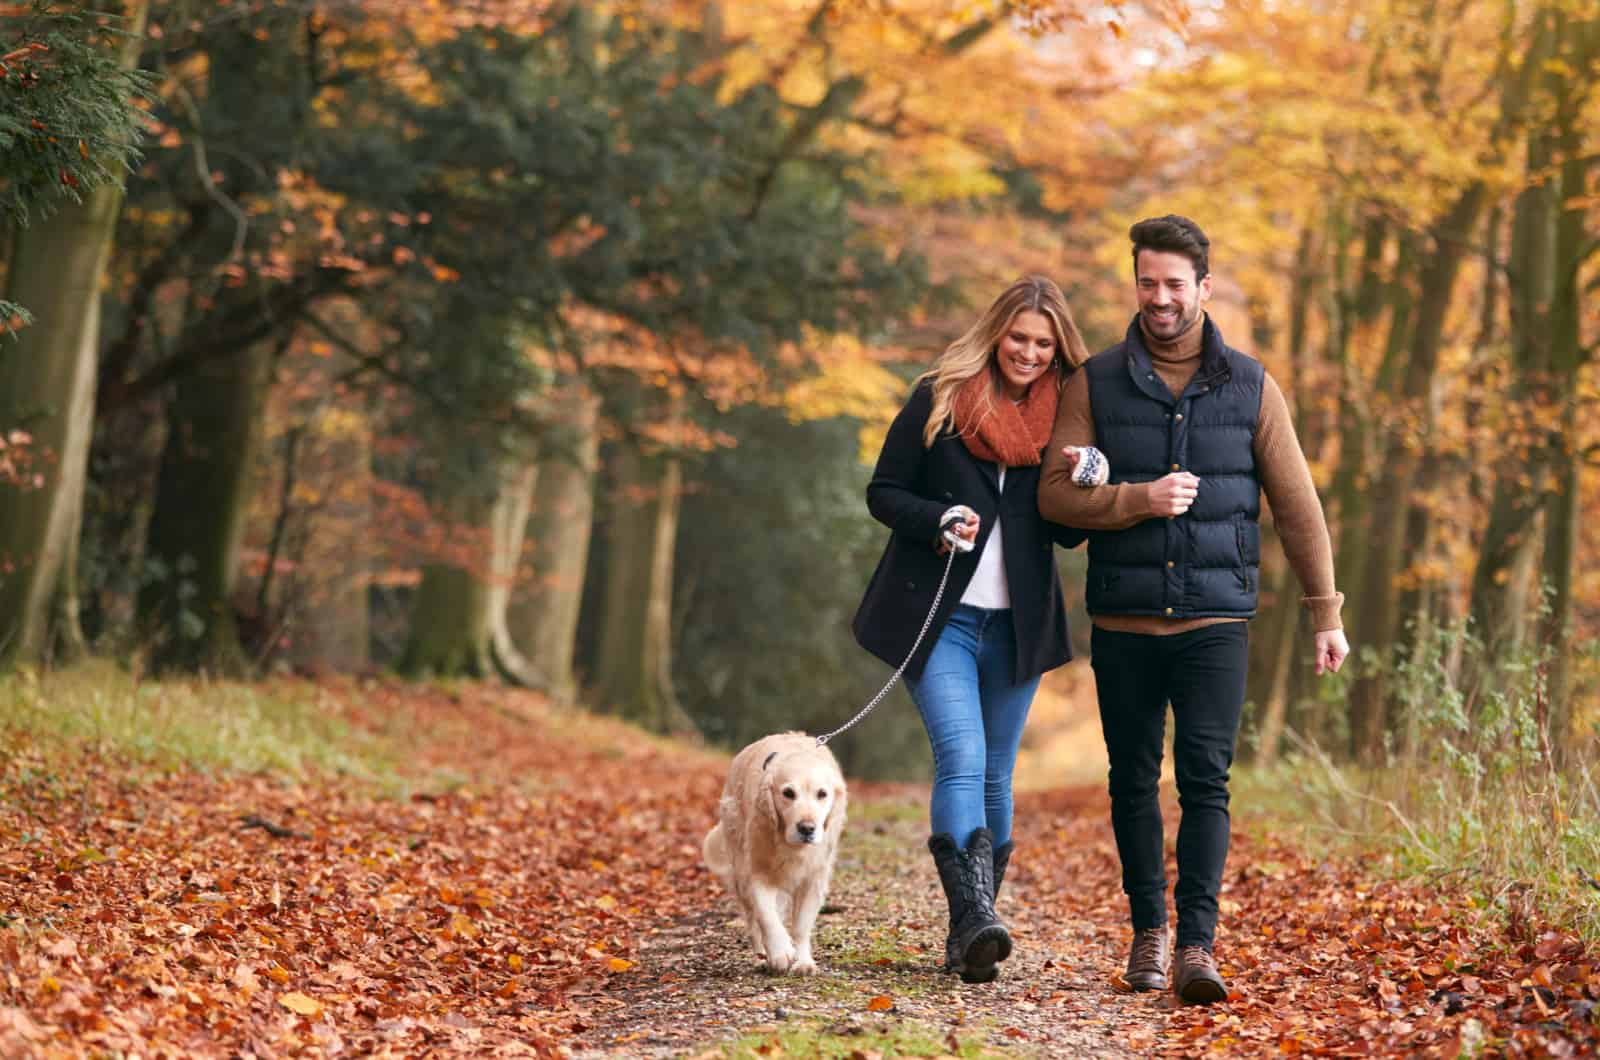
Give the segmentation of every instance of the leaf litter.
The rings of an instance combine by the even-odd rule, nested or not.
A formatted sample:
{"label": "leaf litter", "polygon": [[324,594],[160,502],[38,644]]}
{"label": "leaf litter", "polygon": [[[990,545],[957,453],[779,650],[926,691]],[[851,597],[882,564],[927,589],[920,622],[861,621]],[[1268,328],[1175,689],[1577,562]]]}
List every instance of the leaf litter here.
{"label": "leaf litter", "polygon": [[[1072,788],[1018,796],[1016,855],[999,905],[1018,941],[999,983],[970,987],[937,973],[945,914],[925,849],[918,786],[857,785],[831,911],[818,927],[818,978],[767,977],[752,958],[721,888],[699,863],[699,841],[712,820],[727,758],[661,740],[504,688],[326,680],[320,686],[348,724],[411,732],[415,791],[398,799],[346,779],[150,770],[87,750],[64,769],[13,737],[0,766],[0,1056],[47,1057],[114,1053],[181,1056],[662,1055],[721,1051],[715,1043],[790,1025],[861,1037],[864,1056],[887,1028],[933,1027],[932,1055],[974,1048],[1009,1055],[1584,1056],[1600,1048],[1600,957],[1563,932],[1494,916],[1465,897],[1418,881],[1383,881],[1354,863],[1312,859],[1275,838],[1237,828],[1223,896],[1217,959],[1235,994],[1223,1004],[1199,1009],[1118,987],[1126,947],[1125,906],[1103,794]],[[465,785],[427,784],[440,774],[471,778]]]}

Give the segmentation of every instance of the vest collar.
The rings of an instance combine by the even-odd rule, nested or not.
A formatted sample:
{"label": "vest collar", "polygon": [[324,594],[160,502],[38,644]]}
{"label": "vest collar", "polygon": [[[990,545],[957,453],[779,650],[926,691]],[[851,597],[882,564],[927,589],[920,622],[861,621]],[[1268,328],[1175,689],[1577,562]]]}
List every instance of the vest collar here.
{"label": "vest collar", "polygon": [[[1129,325],[1125,338],[1126,359],[1131,380],[1137,389],[1152,399],[1169,406],[1177,401],[1154,370],[1153,358],[1145,344],[1136,313]],[[1219,331],[1207,312],[1202,321],[1201,363],[1185,391],[1186,395],[1204,392],[1227,382],[1231,375],[1225,344]]]}

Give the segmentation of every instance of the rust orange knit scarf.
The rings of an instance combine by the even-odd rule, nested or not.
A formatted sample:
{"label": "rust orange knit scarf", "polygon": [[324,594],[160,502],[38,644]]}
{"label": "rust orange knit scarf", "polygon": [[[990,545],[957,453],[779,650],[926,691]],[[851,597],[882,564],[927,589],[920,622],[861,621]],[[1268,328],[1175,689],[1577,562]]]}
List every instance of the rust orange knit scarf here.
{"label": "rust orange knit scarf", "polygon": [[956,392],[954,400],[954,421],[957,431],[971,453],[980,460],[997,462],[1008,467],[1038,465],[1053,429],[1059,397],[1056,373],[1052,370],[1031,385],[1020,402],[1015,403],[1003,395],[992,381],[993,367],[966,380]]}

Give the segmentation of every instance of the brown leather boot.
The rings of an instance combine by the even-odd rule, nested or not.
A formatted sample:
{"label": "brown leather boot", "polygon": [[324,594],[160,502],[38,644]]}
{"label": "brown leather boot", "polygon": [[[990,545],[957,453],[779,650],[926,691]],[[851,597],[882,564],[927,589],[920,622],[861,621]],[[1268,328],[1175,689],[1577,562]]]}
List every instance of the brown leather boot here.
{"label": "brown leather boot", "polygon": [[1224,1000],[1228,997],[1228,987],[1218,971],[1211,951],[1203,946],[1191,945],[1179,947],[1173,969],[1174,987],[1179,996],[1187,1004],[1209,1004]]}
{"label": "brown leather boot", "polygon": [[1167,926],[1163,925],[1155,928],[1135,930],[1124,980],[1136,991],[1164,990],[1168,984],[1168,966],[1170,958],[1169,936]]}

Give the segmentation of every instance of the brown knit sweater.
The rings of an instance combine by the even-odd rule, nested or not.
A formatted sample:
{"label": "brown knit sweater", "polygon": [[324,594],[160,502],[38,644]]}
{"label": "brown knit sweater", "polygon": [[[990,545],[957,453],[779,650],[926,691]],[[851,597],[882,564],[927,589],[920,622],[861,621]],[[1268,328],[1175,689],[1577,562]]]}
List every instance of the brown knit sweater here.
{"label": "brown knit sweater", "polygon": [[[1296,436],[1287,402],[1269,373],[1264,377],[1260,416],[1252,445],[1256,466],[1279,539],[1304,592],[1302,603],[1310,609],[1316,631],[1340,629],[1343,594],[1335,590],[1331,541],[1315,486]],[[1044,458],[1038,490],[1039,511],[1049,520],[1085,530],[1120,530],[1153,516],[1147,483],[1110,484],[1086,489],[1071,483],[1061,448],[1096,444],[1087,373],[1075,372],[1061,395],[1053,436]],[[1142,333],[1158,374],[1173,394],[1180,394],[1199,368],[1203,327],[1198,323],[1172,341],[1162,342]],[[1169,619],[1157,616],[1092,615],[1095,626],[1114,631],[1169,635],[1236,619],[1222,618]]]}

